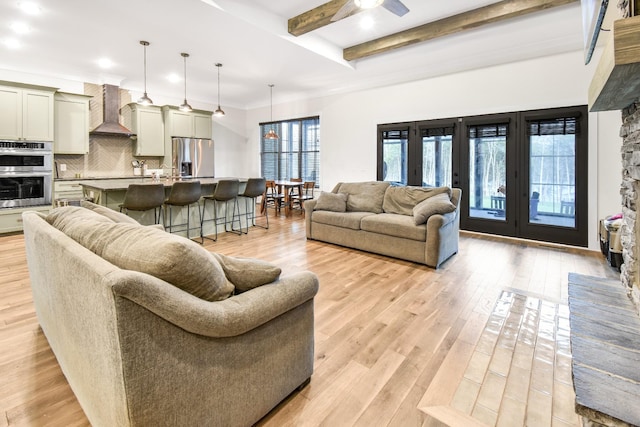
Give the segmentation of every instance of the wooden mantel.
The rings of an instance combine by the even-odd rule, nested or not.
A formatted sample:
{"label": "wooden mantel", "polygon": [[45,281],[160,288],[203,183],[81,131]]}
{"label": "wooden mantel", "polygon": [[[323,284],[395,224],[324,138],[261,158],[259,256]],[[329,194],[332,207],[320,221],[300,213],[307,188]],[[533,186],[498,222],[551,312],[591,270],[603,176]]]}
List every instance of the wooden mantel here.
{"label": "wooden mantel", "polygon": [[613,110],[620,110],[628,106],[640,97],[640,16],[632,17],[615,21],[613,25],[613,34],[603,52],[589,89],[589,108],[591,112]]}

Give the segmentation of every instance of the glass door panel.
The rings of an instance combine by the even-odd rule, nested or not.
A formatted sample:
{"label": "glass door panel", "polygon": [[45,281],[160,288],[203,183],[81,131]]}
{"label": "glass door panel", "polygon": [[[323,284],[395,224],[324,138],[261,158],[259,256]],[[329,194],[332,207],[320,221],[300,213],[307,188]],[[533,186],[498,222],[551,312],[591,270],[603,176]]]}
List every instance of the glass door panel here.
{"label": "glass door panel", "polygon": [[469,135],[469,168],[468,172],[469,180],[468,204],[469,208],[468,214],[470,218],[479,218],[497,221],[506,221],[506,186],[507,166],[506,157],[508,124],[499,124],[497,125],[488,125],[472,126],[468,127]]}
{"label": "glass door panel", "polygon": [[382,170],[382,180],[397,184],[408,185],[408,168],[409,130],[387,130],[383,131],[381,136],[382,140],[382,157],[383,161]]}
{"label": "glass door panel", "polygon": [[453,134],[453,127],[447,128],[421,129],[422,139],[422,186],[431,187],[452,186],[452,156]]}
{"label": "glass door panel", "polygon": [[575,176],[576,154],[576,142],[574,133],[566,135],[529,135],[530,153],[530,190],[529,223],[575,228],[575,205],[576,195]]}

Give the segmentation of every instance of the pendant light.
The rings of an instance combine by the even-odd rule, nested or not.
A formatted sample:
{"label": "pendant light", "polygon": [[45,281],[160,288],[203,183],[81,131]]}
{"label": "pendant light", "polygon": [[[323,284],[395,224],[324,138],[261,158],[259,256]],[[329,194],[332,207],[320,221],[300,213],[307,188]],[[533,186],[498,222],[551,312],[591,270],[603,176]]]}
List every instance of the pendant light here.
{"label": "pendant light", "polygon": [[221,109],[220,104],[220,68],[224,64],[218,63],[215,64],[218,70],[218,79],[217,83],[218,85],[218,106],[216,110],[213,112],[214,116],[219,117],[223,117],[225,116],[225,112]]}
{"label": "pendant light", "polygon": [[149,98],[147,94],[146,81],[146,48],[150,43],[146,41],[140,41],[140,43],[143,47],[144,53],[144,93],[142,97],[138,99],[137,103],[141,105],[152,105],[153,101]]}
{"label": "pendant light", "polygon": [[[279,137],[273,128],[273,124],[271,124],[271,128],[264,136],[264,138],[269,139],[279,139]],[[271,102],[270,100],[271,112],[271,122],[273,122],[273,90],[274,84],[269,84],[270,90],[270,94]]]}
{"label": "pendant light", "polygon": [[186,86],[187,82],[186,67],[186,60],[189,56],[189,54],[187,53],[181,53],[181,55],[184,59],[184,100],[183,104],[179,106],[179,110],[181,111],[188,112],[192,111],[192,107],[188,104],[186,97]]}

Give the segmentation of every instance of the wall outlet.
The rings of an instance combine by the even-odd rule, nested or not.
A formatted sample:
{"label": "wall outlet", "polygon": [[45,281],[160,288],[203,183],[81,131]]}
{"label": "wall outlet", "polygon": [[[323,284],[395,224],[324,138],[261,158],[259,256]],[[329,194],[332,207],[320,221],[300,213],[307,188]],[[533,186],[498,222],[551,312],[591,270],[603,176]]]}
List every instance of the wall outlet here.
{"label": "wall outlet", "polygon": [[60,164],[60,171],[64,172],[65,171],[67,170],[67,165],[65,164]]}

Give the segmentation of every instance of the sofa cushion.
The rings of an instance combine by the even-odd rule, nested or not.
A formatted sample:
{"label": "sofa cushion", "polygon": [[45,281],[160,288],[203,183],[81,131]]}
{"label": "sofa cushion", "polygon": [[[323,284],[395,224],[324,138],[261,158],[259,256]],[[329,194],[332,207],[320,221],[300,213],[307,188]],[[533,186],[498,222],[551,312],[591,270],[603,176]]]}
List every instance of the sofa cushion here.
{"label": "sofa cushion", "polygon": [[112,220],[112,221],[120,223],[128,223],[138,225],[140,225],[136,220],[122,213],[100,205],[95,204],[91,202],[82,200],[80,205],[85,208],[93,211]]}
{"label": "sofa cushion", "polygon": [[422,201],[430,197],[440,194],[446,193],[450,198],[452,190],[448,187],[426,187],[404,186],[390,186],[385,192],[383,204],[383,209],[385,213],[392,213],[413,216],[413,208]]}
{"label": "sofa cushion", "polygon": [[227,278],[235,287],[237,293],[243,292],[275,281],[278,279],[281,273],[281,269],[275,265],[259,259],[249,258],[232,257],[217,253],[211,253],[219,262],[222,267]]}
{"label": "sofa cushion", "polygon": [[449,195],[445,193],[442,193],[435,196],[428,198],[416,205],[413,211],[413,217],[415,225],[424,224],[430,216],[436,214],[446,214],[455,211],[456,207],[451,201]]}
{"label": "sofa cushion", "polygon": [[[182,237],[167,233],[156,228],[124,223],[115,223],[109,219],[87,209],[76,207],[62,207],[54,210],[47,217],[48,222],[88,249],[120,268],[147,273],[170,283],[183,290],[208,301],[218,301],[226,298],[233,293],[234,287],[226,278],[223,269],[213,255],[196,243]],[[96,216],[90,219],[89,215]]]}
{"label": "sofa cushion", "polygon": [[379,213],[383,212],[382,206],[385,192],[390,185],[390,182],[378,181],[370,181],[366,182],[338,183],[332,192],[337,193],[344,193],[348,194],[346,211],[350,212],[366,212]]}
{"label": "sofa cushion", "polygon": [[45,218],[48,223],[61,231],[66,233],[66,228],[76,223],[81,223],[87,221],[113,223],[113,220],[90,210],[81,207],[73,206],[66,206],[53,209]]}
{"label": "sofa cushion", "polygon": [[341,193],[322,192],[318,198],[315,205],[314,210],[322,210],[336,212],[346,212],[347,194]]}
{"label": "sofa cushion", "polygon": [[365,231],[386,235],[394,236],[424,242],[426,241],[426,225],[415,225],[412,217],[404,215],[383,213],[375,215],[368,216],[362,219],[361,224],[361,229]]}
{"label": "sofa cushion", "polygon": [[313,211],[312,222],[319,223],[343,228],[347,228],[359,231],[362,218],[376,215],[369,212],[346,212],[342,213],[327,211]]}

